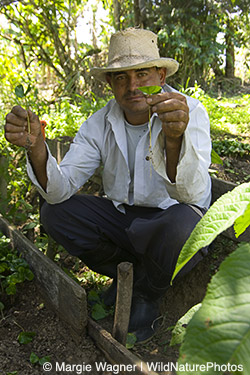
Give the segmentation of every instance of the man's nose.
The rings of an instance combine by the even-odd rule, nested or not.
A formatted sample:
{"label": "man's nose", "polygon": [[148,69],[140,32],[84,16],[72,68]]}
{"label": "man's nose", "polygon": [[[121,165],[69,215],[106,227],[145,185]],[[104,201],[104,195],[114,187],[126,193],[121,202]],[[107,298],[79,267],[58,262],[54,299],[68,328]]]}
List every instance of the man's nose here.
{"label": "man's nose", "polygon": [[131,91],[135,91],[140,85],[139,86],[139,81],[137,77],[135,76],[130,76],[128,82],[128,89]]}

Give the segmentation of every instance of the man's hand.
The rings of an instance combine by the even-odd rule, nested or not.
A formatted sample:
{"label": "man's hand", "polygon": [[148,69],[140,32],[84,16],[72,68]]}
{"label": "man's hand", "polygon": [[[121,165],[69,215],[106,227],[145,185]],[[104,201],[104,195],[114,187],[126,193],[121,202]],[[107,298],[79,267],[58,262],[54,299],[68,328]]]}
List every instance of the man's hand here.
{"label": "man's hand", "polygon": [[[41,124],[37,115],[30,111],[27,111],[19,106],[15,106],[10,113],[6,116],[5,131],[5,136],[8,141],[15,145],[23,147],[27,149],[29,155],[29,159],[32,165],[35,174],[40,184],[45,191],[47,184],[47,178],[46,165],[48,156],[47,151],[41,129]],[[30,127],[30,134],[28,128],[28,117],[29,115]]]}
{"label": "man's hand", "polygon": [[159,117],[162,122],[162,129],[165,135],[166,164],[166,172],[171,182],[175,182],[176,180],[177,168],[181,147],[183,135],[187,127],[189,119],[189,108],[185,96],[178,93],[161,93],[156,95],[152,95],[146,98],[147,102],[151,107],[153,112],[157,113]]}
{"label": "man's hand", "polygon": [[169,140],[176,141],[181,137],[186,129],[189,119],[189,109],[185,96],[178,93],[159,93],[161,94],[153,95],[147,97],[147,103],[152,107],[152,112],[156,112],[162,122],[162,128],[164,133]]}
{"label": "man's hand", "polygon": [[[27,111],[19,106],[14,106],[11,111],[6,117],[5,130],[5,136],[8,141],[13,144],[19,146],[24,147],[30,150],[40,145],[44,142],[41,130],[41,125],[38,116],[29,110]],[[30,127],[31,133],[29,135],[28,131],[28,117],[29,115]]]}

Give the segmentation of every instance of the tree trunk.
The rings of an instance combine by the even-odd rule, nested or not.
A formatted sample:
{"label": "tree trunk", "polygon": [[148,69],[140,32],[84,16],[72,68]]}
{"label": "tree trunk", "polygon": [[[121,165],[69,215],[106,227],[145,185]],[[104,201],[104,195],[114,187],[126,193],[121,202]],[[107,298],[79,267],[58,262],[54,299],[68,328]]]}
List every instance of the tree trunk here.
{"label": "tree trunk", "polygon": [[232,20],[231,21],[229,17],[227,21],[227,26],[225,38],[226,44],[226,61],[225,74],[226,78],[234,78],[235,76],[235,53],[233,40],[234,30],[234,26]]}
{"label": "tree trunk", "polygon": [[121,7],[120,0],[113,0],[114,12],[114,26],[116,31],[119,31],[121,27],[120,19],[121,15]]}
{"label": "tree trunk", "polygon": [[134,0],[134,25],[143,28],[145,28],[146,18],[146,7],[145,0]]}

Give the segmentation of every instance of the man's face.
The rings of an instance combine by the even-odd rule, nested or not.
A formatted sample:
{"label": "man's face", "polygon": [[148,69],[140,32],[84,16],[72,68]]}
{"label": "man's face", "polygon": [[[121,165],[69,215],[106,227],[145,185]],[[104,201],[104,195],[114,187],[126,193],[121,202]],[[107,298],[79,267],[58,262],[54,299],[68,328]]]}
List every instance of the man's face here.
{"label": "man's face", "polygon": [[110,85],[114,94],[116,100],[123,110],[126,118],[129,123],[135,125],[146,123],[148,120],[149,107],[142,92],[137,87],[145,86],[158,85],[160,86],[164,84],[166,75],[166,69],[162,68],[158,69],[154,67],[145,69],[131,70],[111,73],[111,75],[107,75],[107,81]]}

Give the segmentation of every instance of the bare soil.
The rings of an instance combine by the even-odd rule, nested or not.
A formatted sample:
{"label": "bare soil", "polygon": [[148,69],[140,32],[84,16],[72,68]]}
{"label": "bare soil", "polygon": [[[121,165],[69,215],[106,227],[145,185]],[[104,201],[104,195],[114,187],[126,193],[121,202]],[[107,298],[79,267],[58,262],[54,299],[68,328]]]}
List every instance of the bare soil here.
{"label": "bare soil", "polygon": [[[19,286],[17,294],[13,299],[5,297],[4,301],[5,307],[2,318],[0,318],[0,375],[11,375],[66,374],[99,374],[110,375],[108,371],[96,371],[95,363],[106,361],[101,352],[87,333],[82,338],[80,343],[75,342],[71,337],[67,328],[50,309],[46,304],[40,294],[36,281],[31,281]],[[163,318],[162,324],[156,334],[148,343],[135,345],[131,351],[144,361],[151,362],[176,362],[178,358],[178,347],[170,347],[171,331],[177,320],[191,307],[202,300],[205,294],[207,285],[212,275],[217,271],[220,264],[227,255],[235,249],[236,244],[220,235],[215,241],[207,257],[194,268],[190,273],[169,289],[161,305],[161,310]],[[227,166],[210,166],[217,171],[217,177],[237,183],[250,181],[250,161],[246,159],[239,160],[227,157]],[[45,371],[41,365],[31,363],[30,358],[31,353],[35,353],[40,358],[49,356],[53,367],[51,371]],[[27,344],[20,344],[17,336],[23,331],[35,332],[36,334],[31,342]],[[69,366],[66,371],[56,369],[56,362],[80,366],[71,371]],[[111,316],[98,322],[106,329],[111,331],[113,321]],[[67,257],[61,263],[62,267],[68,267],[74,260]],[[91,371],[80,371],[85,365],[91,365]]]}

